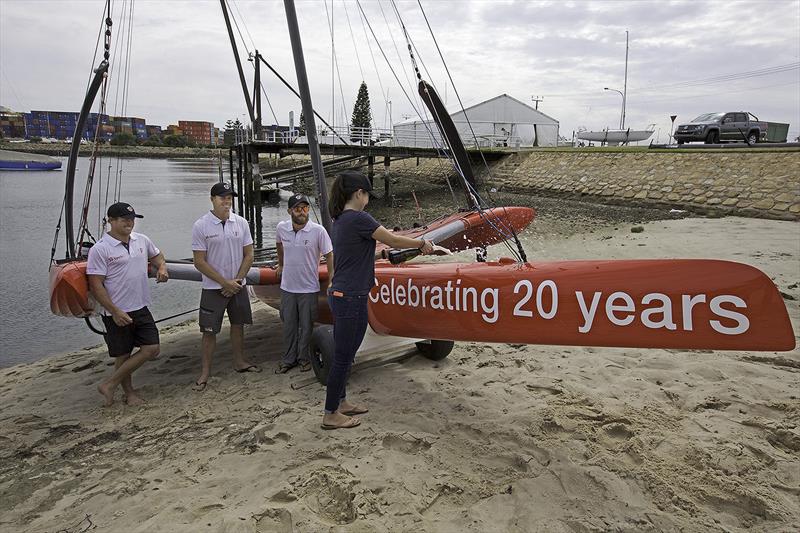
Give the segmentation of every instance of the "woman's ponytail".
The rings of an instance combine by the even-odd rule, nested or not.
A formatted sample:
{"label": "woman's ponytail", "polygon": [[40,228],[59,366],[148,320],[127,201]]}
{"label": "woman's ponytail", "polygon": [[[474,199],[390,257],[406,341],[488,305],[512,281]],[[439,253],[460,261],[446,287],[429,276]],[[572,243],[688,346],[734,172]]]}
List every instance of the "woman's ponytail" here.
{"label": "woman's ponytail", "polygon": [[343,178],[340,173],[335,179],[332,185],[330,194],[329,205],[329,212],[332,219],[336,219],[343,211],[348,198],[343,185]]}

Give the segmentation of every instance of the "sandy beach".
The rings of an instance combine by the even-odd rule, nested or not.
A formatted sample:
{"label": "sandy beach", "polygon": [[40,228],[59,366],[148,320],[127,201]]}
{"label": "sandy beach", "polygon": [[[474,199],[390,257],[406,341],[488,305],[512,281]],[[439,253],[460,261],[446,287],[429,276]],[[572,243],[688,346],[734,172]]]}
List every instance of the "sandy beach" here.
{"label": "sandy beach", "polygon": [[[140,408],[123,405],[119,391],[115,405],[105,409],[95,387],[112,365],[103,346],[0,370],[0,530],[9,532],[102,531],[136,532],[501,531],[579,532],[600,531],[797,531],[800,526],[800,350],[778,353],[649,350],[459,343],[447,359],[436,363],[418,355],[394,364],[359,369],[351,376],[349,393],[371,407],[360,428],[324,432],[320,427],[324,388],[297,371],[274,375],[282,350],[278,313],[260,304],[255,306],[255,325],[246,330],[246,352],[265,369],[261,374],[237,374],[231,369],[227,333],[221,336],[211,381],[203,394],[189,388],[199,369],[199,335],[194,322],[162,330],[162,354],[133,377],[148,403]],[[522,237],[530,260],[597,258],[720,258],[746,263],[762,269],[782,291],[796,334],[800,334],[800,227],[797,223],[743,218],[687,219],[644,222],[642,233],[632,233],[628,222],[566,230],[569,221],[542,220]],[[493,247],[490,257],[502,255],[503,247]]]}

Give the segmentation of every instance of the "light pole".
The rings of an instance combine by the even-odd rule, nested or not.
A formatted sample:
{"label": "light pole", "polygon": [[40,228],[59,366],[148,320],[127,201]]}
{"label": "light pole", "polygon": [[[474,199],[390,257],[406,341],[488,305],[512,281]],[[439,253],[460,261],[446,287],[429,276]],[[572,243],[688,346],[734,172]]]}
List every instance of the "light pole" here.
{"label": "light pole", "polygon": [[604,90],[609,91],[617,92],[622,98],[622,108],[620,120],[620,130],[624,130],[624,113],[625,97],[622,91],[606,87],[604,87]]}

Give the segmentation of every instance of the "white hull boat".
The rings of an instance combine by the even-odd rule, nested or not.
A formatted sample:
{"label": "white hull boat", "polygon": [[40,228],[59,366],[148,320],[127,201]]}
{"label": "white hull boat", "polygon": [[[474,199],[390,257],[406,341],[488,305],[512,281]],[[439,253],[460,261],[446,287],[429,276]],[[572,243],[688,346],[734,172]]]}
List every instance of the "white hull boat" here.
{"label": "white hull boat", "polygon": [[647,140],[653,133],[655,129],[639,130],[628,129],[624,130],[614,129],[600,131],[580,131],[575,134],[578,139],[596,142],[600,142],[614,145],[619,144],[627,144],[631,142],[635,142]]}

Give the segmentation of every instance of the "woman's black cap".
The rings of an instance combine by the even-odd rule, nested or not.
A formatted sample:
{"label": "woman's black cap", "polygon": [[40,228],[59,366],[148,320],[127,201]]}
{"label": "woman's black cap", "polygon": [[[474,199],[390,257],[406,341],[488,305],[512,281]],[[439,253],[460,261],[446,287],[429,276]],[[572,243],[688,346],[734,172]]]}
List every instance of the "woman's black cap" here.
{"label": "woman's black cap", "polygon": [[360,172],[356,171],[345,171],[340,174],[342,182],[342,186],[346,194],[351,194],[362,188],[366,192],[372,191],[372,186],[367,176]]}

